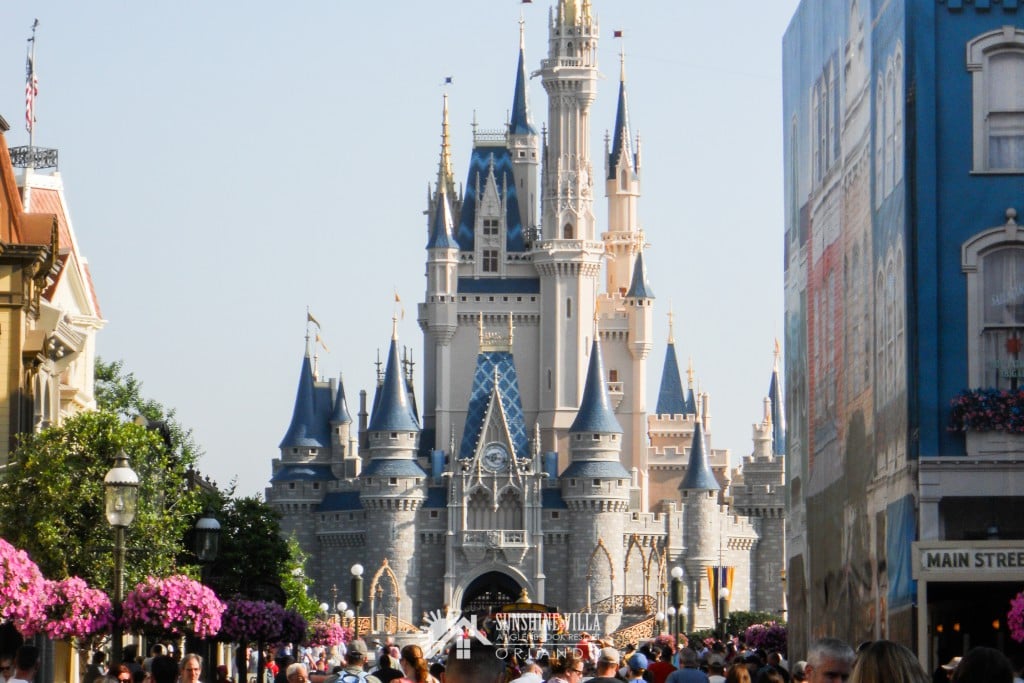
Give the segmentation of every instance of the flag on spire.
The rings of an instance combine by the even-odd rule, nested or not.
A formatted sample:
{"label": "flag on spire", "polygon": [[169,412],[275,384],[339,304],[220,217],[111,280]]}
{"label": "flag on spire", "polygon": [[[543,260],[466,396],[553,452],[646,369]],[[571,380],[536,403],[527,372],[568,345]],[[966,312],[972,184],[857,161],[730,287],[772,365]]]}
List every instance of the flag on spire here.
{"label": "flag on spire", "polygon": [[34,66],[34,37],[36,28],[38,25],[38,19],[36,19],[33,25],[33,34],[32,38],[28,39],[29,45],[26,60],[25,112],[26,130],[31,134],[33,131],[35,120],[35,99],[38,94],[38,81]]}
{"label": "flag on spire", "polygon": [[315,336],[316,342],[323,348],[325,352],[330,353],[330,350],[319,333],[318,332]]}
{"label": "flag on spire", "polygon": [[394,299],[395,303],[398,307],[400,312],[400,319],[404,321],[405,313],[404,306],[401,301],[401,300],[396,288],[394,291]]}
{"label": "flag on spire", "polygon": [[318,329],[322,329],[321,325],[317,319],[310,313],[307,308],[307,322],[316,325]]}
{"label": "flag on spire", "polygon": [[623,36],[623,31],[621,30],[614,30],[613,33],[613,37],[616,38],[622,38]]}

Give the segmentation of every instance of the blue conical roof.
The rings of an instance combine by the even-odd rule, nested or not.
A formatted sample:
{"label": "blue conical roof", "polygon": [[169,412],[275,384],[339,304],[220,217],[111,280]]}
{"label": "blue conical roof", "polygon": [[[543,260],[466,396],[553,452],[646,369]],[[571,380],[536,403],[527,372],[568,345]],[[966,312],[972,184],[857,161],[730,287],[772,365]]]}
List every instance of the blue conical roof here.
{"label": "blue conical roof", "polygon": [[517,372],[512,352],[496,350],[492,351],[482,351],[478,354],[468,406],[463,434],[458,453],[460,458],[468,458],[474,455],[489,403],[495,394],[499,397],[516,457],[527,457],[529,453],[528,438],[519,389]]}
{"label": "blue conical roof", "polygon": [[419,426],[413,415],[409,401],[399,356],[397,335],[393,335],[387,361],[384,377],[368,428],[369,432],[390,431],[419,431]]}
{"label": "blue conical roof", "polygon": [[697,409],[696,400],[694,392],[692,388],[689,388],[687,392],[686,406],[685,410],[685,414],[697,414]]}
{"label": "blue conical roof", "polygon": [[776,364],[771,376],[768,396],[771,402],[772,436],[772,455],[784,455],[786,450],[785,439],[785,415],[783,402],[782,387],[778,365]]}
{"label": "blue conical roof", "polygon": [[614,414],[607,393],[601,348],[596,334],[595,334],[584,391],[579,410],[576,417],[569,430],[570,433],[616,433],[621,434],[623,431]]}
{"label": "blue conical roof", "polygon": [[684,396],[674,342],[670,341],[667,346],[656,407],[656,415],[679,415],[692,414],[687,409],[687,405]]}
{"label": "blue conical roof", "polygon": [[457,249],[458,245],[454,237],[453,231],[454,223],[451,208],[444,182],[439,182],[436,205],[434,209],[427,249],[441,248],[448,249]]}
{"label": "blue conical roof", "polygon": [[631,148],[624,74],[620,84],[616,117],[612,148],[609,154],[608,173],[608,178],[613,180],[616,176],[616,170],[621,159],[625,156],[627,164],[631,169],[635,170],[635,160]]}
{"label": "blue conical roof", "polygon": [[642,250],[637,255],[634,266],[631,284],[626,294],[626,297],[654,299],[655,297],[652,289],[648,281],[646,269]]}
{"label": "blue conical roof", "polygon": [[701,490],[706,491],[719,490],[720,487],[710,468],[704,442],[702,423],[697,421],[695,427],[688,465],[685,476],[679,486],[679,490]]}
{"label": "blue conical roof", "polygon": [[306,447],[326,447],[329,443],[329,438],[326,433],[326,426],[325,422],[318,413],[317,407],[315,383],[308,347],[303,358],[291,423],[285,436],[279,445],[280,448]]}
{"label": "blue conical roof", "polygon": [[525,63],[525,49],[521,46],[519,52],[518,65],[516,77],[514,97],[508,132],[515,135],[537,135],[536,131],[529,121],[529,115],[527,99],[527,79]]}
{"label": "blue conical roof", "polygon": [[339,381],[338,390],[335,399],[331,417],[331,422],[345,424],[350,424],[352,419],[348,410],[343,381],[343,377],[339,377]]}

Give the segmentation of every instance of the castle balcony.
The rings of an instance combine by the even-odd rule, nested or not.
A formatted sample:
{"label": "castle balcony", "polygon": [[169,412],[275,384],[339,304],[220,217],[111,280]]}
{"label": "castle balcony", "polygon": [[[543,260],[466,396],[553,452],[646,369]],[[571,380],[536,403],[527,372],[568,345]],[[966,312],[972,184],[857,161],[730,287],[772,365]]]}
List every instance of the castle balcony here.
{"label": "castle balcony", "polygon": [[527,547],[527,532],[523,530],[468,530],[461,533],[461,546],[466,547],[502,548],[509,547]]}

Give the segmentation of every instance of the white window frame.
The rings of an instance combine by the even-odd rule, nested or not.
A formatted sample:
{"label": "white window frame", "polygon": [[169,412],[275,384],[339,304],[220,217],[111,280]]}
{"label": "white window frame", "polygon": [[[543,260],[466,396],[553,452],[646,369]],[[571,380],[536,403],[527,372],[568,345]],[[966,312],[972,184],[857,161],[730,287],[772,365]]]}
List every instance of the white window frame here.
{"label": "white window frame", "polygon": [[1020,53],[1024,58],[1024,29],[1008,25],[999,29],[982,34],[968,42],[966,50],[966,68],[972,75],[972,100],[973,156],[972,173],[1023,173],[1024,168],[1003,168],[993,169],[989,167],[988,100],[990,85],[990,76],[989,62],[993,56],[1008,53]]}
{"label": "white window frame", "polygon": [[984,282],[984,258],[1006,248],[1024,249],[1024,233],[1016,222],[1016,211],[1008,208],[1006,212],[1007,220],[1005,224],[979,232],[963,243],[961,264],[962,270],[966,276],[967,298],[967,320],[968,386],[973,387],[987,386],[985,376],[985,353],[983,333],[985,329]]}

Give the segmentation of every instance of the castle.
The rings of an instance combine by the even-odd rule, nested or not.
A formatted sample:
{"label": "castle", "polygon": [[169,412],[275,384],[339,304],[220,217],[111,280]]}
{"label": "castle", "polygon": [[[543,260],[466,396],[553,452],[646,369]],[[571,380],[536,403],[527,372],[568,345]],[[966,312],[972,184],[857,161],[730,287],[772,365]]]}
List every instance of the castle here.
{"label": "castle", "polygon": [[[683,568],[682,612],[688,629],[712,627],[717,620],[716,582],[729,609],[784,612],[784,427],[777,357],[751,453],[733,470],[727,450],[710,449],[708,394],[694,391],[692,367],[685,390],[670,332],[656,410],[649,414],[646,398],[655,298],[643,261],[647,241],[638,221],[641,183],[640,140],[630,138],[623,58],[614,131],[605,145],[604,176],[596,176],[590,154],[590,106],[597,94],[599,25],[588,0],[558,0],[549,17],[549,51],[538,72],[548,98],[547,128],[539,134],[528,108],[526,60],[521,36],[512,107],[507,127],[497,132],[475,130],[468,179],[460,191],[452,168],[445,98],[439,166],[427,213],[425,297],[417,308],[424,348],[422,402],[416,402],[411,364],[394,333],[373,397],[362,391],[354,423],[342,381],[318,378],[307,340],[292,419],[275,461],[266,500],[283,515],[282,527],[310,556],[309,572],[321,597],[348,583],[350,565],[365,565],[368,589],[363,614],[377,632],[420,623],[423,614],[448,607],[475,612],[513,601],[525,590],[531,599],[566,610],[604,614],[609,630],[626,623],[624,612],[650,617],[672,605],[670,570]],[[594,190],[603,180],[609,224],[599,233],[594,211]]]}

